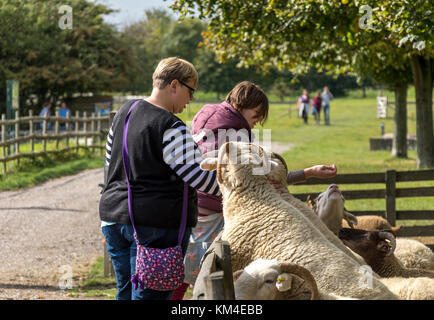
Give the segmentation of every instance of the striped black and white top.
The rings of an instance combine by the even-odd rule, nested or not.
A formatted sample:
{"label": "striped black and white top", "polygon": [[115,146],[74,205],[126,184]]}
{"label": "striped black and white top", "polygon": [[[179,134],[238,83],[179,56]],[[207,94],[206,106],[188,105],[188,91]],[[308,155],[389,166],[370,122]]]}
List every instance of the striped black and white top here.
{"label": "striped black and white top", "polygon": [[[208,171],[200,169],[200,164],[202,160],[201,151],[194,141],[189,129],[183,122],[179,121],[174,123],[170,129],[166,131],[162,139],[163,149],[163,159],[168,166],[186,183],[190,186],[198,190],[214,195],[221,195],[217,182],[215,171]],[[114,138],[113,125],[109,131],[106,144],[105,165],[109,167],[111,157]],[[113,222],[102,221],[101,226],[102,227],[114,224]]]}
{"label": "striped black and white top", "polygon": [[[178,176],[186,183],[190,186],[200,191],[214,195],[221,195],[218,186],[216,178],[216,173],[200,169],[200,164],[202,160],[200,149],[194,141],[189,129],[183,122],[179,121],[174,123],[170,129],[166,131],[163,137],[163,159]],[[114,134],[112,126],[107,137],[105,161],[107,167],[110,163]]]}

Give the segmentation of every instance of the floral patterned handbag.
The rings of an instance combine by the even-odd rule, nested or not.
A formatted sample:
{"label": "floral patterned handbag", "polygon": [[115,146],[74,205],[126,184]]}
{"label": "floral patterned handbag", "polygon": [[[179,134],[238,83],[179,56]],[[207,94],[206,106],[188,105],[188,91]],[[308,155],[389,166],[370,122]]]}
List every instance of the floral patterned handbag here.
{"label": "floral patterned handbag", "polygon": [[136,273],[132,276],[131,280],[136,290],[139,285],[142,290],[146,288],[161,291],[167,291],[174,290],[182,284],[184,279],[184,272],[183,255],[181,245],[185,230],[187,217],[188,185],[184,182],[183,204],[183,208],[177,246],[163,249],[155,248],[150,248],[139,244],[135,227],[134,220],[132,202],[132,194],[129,179],[130,165],[127,144],[127,134],[130,116],[132,110],[140,100],[133,103],[128,112],[125,122],[123,137],[123,162],[126,175],[128,192],[128,206],[130,219],[134,230],[134,236],[137,245],[136,264]]}

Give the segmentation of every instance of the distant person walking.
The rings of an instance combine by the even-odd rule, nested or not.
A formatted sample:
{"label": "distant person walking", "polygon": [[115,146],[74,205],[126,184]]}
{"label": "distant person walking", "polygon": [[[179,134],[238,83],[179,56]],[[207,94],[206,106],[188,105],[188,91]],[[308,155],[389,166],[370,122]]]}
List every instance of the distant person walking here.
{"label": "distant person walking", "polygon": [[[39,117],[43,117],[44,118],[50,117],[51,113],[50,111],[51,107],[51,103],[49,101],[45,101],[47,102],[44,102],[43,107],[39,115]],[[42,130],[42,122],[37,122],[37,130]],[[47,121],[47,130],[51,130],[51,123]]]}
{"label": "distant person walking", "polygon": [[[71,113],[69,108],[67,106],[65,102],[63,102],[61,103],[61,107],[59,110],[59,116],[63,118],[69,118],[71,117]],[[67,126],[65,122],[61,122],[60,124],[59,122],[59,128],[61,131],[66,130],[66,128]]]}
{"label": "distant person walking", "polygon": [[298,116],[303,118],[305,124],[309,123],[308,122],[308,115],[311,104],[311,100],[309,96],[308,91],[305,89],[303,89],[302,96],[298,99],[297,103],[298,113],[299,111]]}
{"label": "distant person walking", "polygon": [[323,108],[324,112],[325,125],[330,125],[330,102],[334,97],[332,93],[329,90],[327,86],[325,86],[321,95]]}
{"label": "distant person walking", "polygon": [[315,124],[318,125],[320,124],[320,115],[322,104],[322,100],[320,96],[320,92],[318,90],[315,94],[313,101],[312,112],[313,116],[314,114]]}

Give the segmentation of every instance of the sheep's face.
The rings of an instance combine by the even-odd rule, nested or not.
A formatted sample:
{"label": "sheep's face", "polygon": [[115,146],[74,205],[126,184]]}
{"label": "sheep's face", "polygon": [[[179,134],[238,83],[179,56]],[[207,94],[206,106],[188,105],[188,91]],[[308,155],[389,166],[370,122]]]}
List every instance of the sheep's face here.
{"label": "sheep's face", "polygon": [[384,258],[390,255],[394,252],[396,245],[396,241],[394,236],[390,230],[376,231],[369,231],[357,229],[343,228],[339,232],[339,237],[344,243],[348,247],[364,258],[365,261],[369,264],[374,261],[378,263]]}
{"label": "sheep's face", "polygon": [[292,277],[288,274],[280,274],[280,266],[276,260],[257,259],[249,265],[238,275],[234,285],[236,300],[271,300],[275,299],[279,291],[285,291],[291,288]]}
{"label": "sheep's face", "polygon": [[329,211],[333,211],[334,216],[339,215],[342,221],[344,210],[344,206],[345,200],[342,194],[337,185],[331,184],[326,191],[318,195],[318,196],[311,204],[312,208],[317,215],[321,218],[330,216],[333,214]]}

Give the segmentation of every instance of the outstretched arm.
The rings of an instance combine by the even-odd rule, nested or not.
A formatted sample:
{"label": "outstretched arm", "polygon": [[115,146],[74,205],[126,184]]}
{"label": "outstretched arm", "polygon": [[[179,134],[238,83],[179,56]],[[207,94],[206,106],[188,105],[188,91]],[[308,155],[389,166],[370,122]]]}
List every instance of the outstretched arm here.
{"label": "outstretched arm", "polygon": [[336,166],[334,164],[329,166],[323,165],[318,165],[301,170],[293,171],[288,172],[287,179],[287,184],[293,184],[299,182],[305,181],[309,178],[313,177],[318,178],[330,178],[336,176],[337,172]]}

